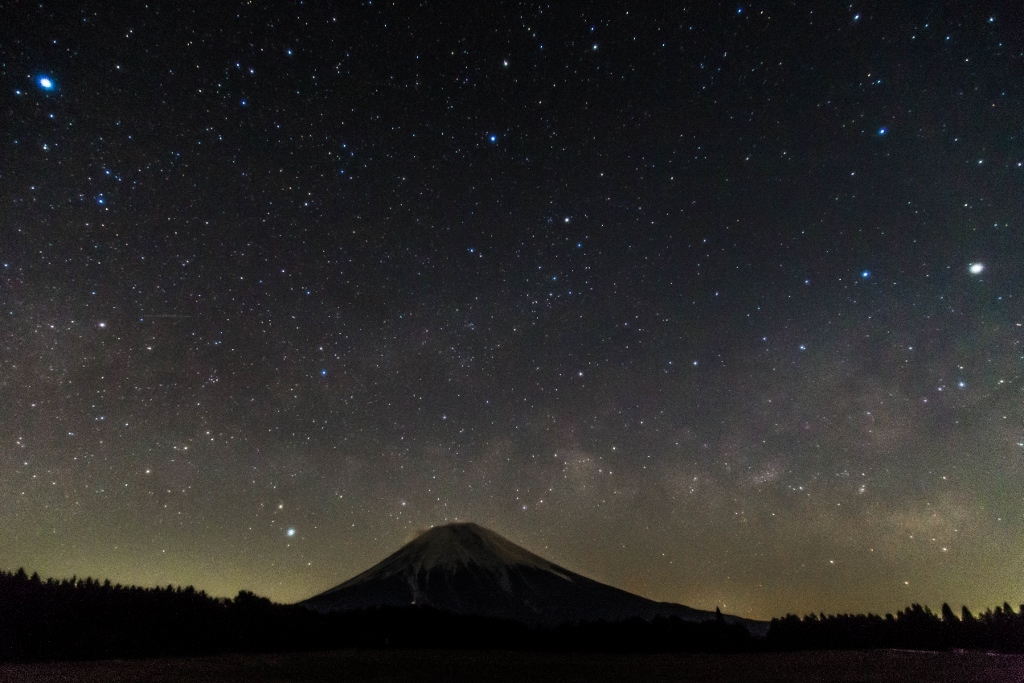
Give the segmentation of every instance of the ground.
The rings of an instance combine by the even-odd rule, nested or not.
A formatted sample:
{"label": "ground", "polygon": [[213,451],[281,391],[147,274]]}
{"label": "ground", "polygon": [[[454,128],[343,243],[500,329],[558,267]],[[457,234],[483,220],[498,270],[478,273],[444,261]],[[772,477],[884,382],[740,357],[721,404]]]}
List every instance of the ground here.
{"label": "ground", "polygon": [[308,682],[461,681],[543,681],[574,682],[641,680],[647,682],[727,682],[746,683],[752,681],[797,683],[825,681],[867,683],[928,681],[967,682],[1024,680],[1024,655],[892,651],[717,655],[600,655],[503,652],[431,651],[359,651],[266,655],[232,655],[198,658],[27,664],[0,664],[0,680],[33,683],[81,682],[160,683],[175,681],[202,681],[212,683]]}

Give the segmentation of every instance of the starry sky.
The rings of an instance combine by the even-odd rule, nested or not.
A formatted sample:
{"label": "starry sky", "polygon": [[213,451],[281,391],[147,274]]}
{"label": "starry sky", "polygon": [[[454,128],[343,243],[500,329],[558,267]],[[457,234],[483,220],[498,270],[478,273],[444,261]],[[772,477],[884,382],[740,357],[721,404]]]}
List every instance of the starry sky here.
{"label": "starry sky", "polygon": [[0,564],[53,576],[87,575],[143,585],[188,584],[228,597],[245,588],[283,602],[302,599],[351,577],[432,524],[474,520],[568,568],[652,598],[763,619],[791,612],[893,611],[913,602],[981,607],[1024,601],[1024,299],[1024,129],[1024,42],[1004,3],[834,2],[645,3],[251,2],[62,3],[0,3],[5,25],[0,56]]}

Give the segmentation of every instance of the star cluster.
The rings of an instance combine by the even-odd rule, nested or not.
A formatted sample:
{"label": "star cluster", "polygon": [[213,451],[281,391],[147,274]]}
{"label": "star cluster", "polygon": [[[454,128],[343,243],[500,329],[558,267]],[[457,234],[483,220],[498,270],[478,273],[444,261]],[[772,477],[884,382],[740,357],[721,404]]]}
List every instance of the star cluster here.
{"label": "star cluster", "polygon": [[1001,11],[903,2],[877,7],[817,3],[675,4],[668,9],[521,3],[189,3],[126,7],[45,2],[10,8],[0,55],[0,397],[0,544],[7,567],[148,584],[187,583],[227,596],[244,587],[281,601],[299,600],[355,574],[428,525],[475,520],[569,568],[650,597],[765,619],[788,612],[891,611],[913,602],[982,605],[1022,601],[1024,446],[1022,242],[1024,49],[1017,29]]}

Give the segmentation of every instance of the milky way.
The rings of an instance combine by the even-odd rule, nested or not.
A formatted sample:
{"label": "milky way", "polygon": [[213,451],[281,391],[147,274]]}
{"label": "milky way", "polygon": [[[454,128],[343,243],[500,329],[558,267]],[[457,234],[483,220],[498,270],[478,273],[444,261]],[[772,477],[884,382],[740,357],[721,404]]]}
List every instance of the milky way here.
{"label": "milky way", "polygon": [[373,564],[424,527],[471,519],[572,570],[653,598],[759,618],[792,612],[893,611],[913,602],[980,606],[1024,601],[1024,415],[1022,330],[1024,49],[1010,17],[972,5],[772,3],[674,5],[670,11],[532,4],[181,3],[129,8],[89,2],[7,6],[0,50],[0,519],[0,567],[143,584],[192,584],[220,596],[247,589],[284,602],[308,597]]}

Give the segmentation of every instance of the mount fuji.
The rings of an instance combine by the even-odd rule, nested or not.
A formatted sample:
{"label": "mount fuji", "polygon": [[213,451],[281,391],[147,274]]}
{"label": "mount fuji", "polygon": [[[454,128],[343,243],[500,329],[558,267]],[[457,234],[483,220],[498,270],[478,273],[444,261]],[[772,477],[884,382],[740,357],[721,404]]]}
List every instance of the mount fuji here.
{"label": "mount fuji", "polygon": [[[657,602],[593,580],[559,566],[474,523],[458,523],[435,527],[425,532],[374,566],[333,588],[298,603],[321,613],[383,607],[423,605],[458,614],[503,618],[533,625],[549,626],[584,621],[618,621],[635,618],[676,617],[693,623],[717,619],[716,613],[672,603]],[[764,635],[768,623],[724,615],[725,622],[742,624],[753,635]]]}

